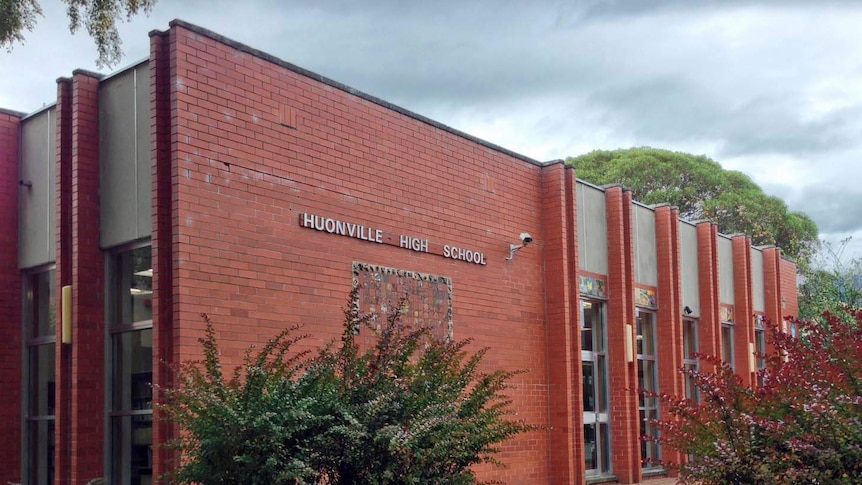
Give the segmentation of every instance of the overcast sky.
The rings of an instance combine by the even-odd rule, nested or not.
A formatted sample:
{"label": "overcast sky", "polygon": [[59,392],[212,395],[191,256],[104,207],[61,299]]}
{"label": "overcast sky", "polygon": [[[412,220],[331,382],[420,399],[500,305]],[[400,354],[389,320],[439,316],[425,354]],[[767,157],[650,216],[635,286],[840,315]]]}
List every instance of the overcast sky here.
{"label": "overcast sky", "polygon": [[[792,209],[808,213],[819,226],[822,237],[834,242],[853,235],[849,255],[862,258],[862,1],[690,1],[686,0],[474,1],[368,1],[282,0],[258,1],[160,0],[149,17],[139,16],[120,28],[126,57],[119,68],[149,55],[149,30],[165,30],[172,18],[186,20],[393,103],[538,160],[559,159],[595,150],[648,146],[707,155],[727,168],[747,173],[769,193],[783,198]],[[0,107],[29,112],[56,100],[56,79],[79,68],[109,72],[95,68],[96,49],[85,32],[71,36],[60,0],[41,0],[45,15],[23,45],[16,45],[11,53],[0,52]]]}

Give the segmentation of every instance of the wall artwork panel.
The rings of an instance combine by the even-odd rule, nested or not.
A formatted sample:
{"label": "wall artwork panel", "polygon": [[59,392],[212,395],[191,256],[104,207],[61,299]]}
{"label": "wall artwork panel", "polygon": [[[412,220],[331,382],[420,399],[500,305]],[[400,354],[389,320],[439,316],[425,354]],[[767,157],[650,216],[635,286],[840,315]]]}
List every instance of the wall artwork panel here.
{"label": "wall artwork panel", "polygon": [[430,328],[432,335],[439,339],[449,340],[453,339],[452,298],[452,286],[450,278],[362,263],[353,262],[353,285],[358,288],[356,303],[361,314],[369,314],[373,325],[377,327],[400,305],[401,323],[414,328],[425,327]]}

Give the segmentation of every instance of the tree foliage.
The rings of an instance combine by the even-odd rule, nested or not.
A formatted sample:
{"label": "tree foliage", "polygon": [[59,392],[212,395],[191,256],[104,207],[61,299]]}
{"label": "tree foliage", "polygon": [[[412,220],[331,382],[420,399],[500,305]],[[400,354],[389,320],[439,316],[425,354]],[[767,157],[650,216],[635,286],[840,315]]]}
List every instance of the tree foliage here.
{"label": "tree foliage", "polygon": [[661,433],[658,442],[693,458],[681,466],[681,484],[688,485],[748,484],[753,485],[793,484],[845,485],[862,483],[862,340],[862,311],[851,311],[855,324],[849,325],[840,318],[826,314],[822,322],[796,322],[799,337],[794,337],[772,326],[770,334],[776,352],[766,356],[766,367],[758,373],[762,386],[746,387],[728,364],[715,359],[707,359],[718,365],[715,372],[690,371],[700,392],[701,402],[667,395],[646,394],[661,399],[666,418],[656,423]]}
{"label": "tree foliage", "polygon": [[[182,454],[181,463],[171,478],[176,483],[222,484],[227,483],[270,484],[476,484],[471,465],[484,462],[495,463],[494,456],[500,443],[533,427],[511,419],[510,401],[503,393],[516,371],[479,372],[479,366],[486,350],[470,355],[465,349],[470,341],[444,342],[434,339],[427,329],[411,329],[401,325],[396,311],[377,329],[352,306],[347,306],[342,341],[328,345],[313,357],[290,350],[303,337],[291,337],[287,330],[256,353],[250,348],[242,365],[228,378],[224,377],[214,330],[208,320],[203,346],[204,360],[183,366],[176,388],[166,390],[168,403],[162,407],[181,429],[180,436],[170,445]],[[376,332],[376,342],[371,349],[358,345],[357,329]]]}
{"label": "tree foliage", "polygon": [[[109,67],[117,64],[123,56],[121,46],[122,42],[116,26],[124,19],[128,20],[140,12],[149,13],[157,0],[63,0],[67,7],[67,13],[70,23],[70,31],[74,33],[83,26],[96,43],[98,53],[97,64],[101,67]],[[24,43],[24,31],[32,31],[36,24],[37,16],[43,15],[41,7],[37,0],[0,0],[0,47],[11,49],[14,43]]]}
{"label": "tree foliage", "polygon": [[567,159],[567,163],[575,167],[579,178],[597,185],[619,183],[632,190],[634,199],[647,204],[667,203],[679,207],[681,217],[691,220],[708,219],[718,224],[720,230],[725,234],[744,233],[751,236],[754,245],[775,245],[781,247],[785,255],[797,260],[803,270],[818,245],[818,230],[815,223],[804,213],[790,211],[781,199],[768,195],[746,175],[736,171],[727,171],[708,157],[644,147],[611,151],[596,151],[577,157]]}
{"label": "tree foliage", "polygon": [[799,287],[800,319],[821,321],[824,311],[848,321],[852,319],[847,310],[862,309],[862,259],[858,258],[845,261],[844,252],[851,239],[847,238],[839,243],[836,247],[827,242],[822,243],[821,251]]}

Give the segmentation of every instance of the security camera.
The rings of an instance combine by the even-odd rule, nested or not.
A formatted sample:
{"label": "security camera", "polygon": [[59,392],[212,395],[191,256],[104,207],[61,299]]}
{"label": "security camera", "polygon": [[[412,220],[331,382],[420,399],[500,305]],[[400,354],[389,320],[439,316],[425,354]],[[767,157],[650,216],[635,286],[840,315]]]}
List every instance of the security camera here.
{"label": "security camera", "polygon": [[532,236],[528,233],[525,232],[520,234],[520,238],[524,245],[526,245],[532,242],[533,240]]}
{"label": "security camera", "polygon": [[519,245],[514,244],[510,244],[510,250],[509,257],[505,258],[508,260],[513,260],[515,252],[525,247],[534,240],[529,233],[524,232],[519,235],[520,239],[523,243]]}

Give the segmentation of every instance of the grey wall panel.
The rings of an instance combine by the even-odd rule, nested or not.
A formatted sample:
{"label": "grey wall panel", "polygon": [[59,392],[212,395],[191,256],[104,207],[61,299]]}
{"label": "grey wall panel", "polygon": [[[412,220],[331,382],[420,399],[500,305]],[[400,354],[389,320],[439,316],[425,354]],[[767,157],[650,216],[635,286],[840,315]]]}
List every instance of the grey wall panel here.
{"label": "grey wall panel", "polygon": [[764,260],[762,251],[752,248],[751,253],[752,290],[753,296],[753,310],[758,311],[765,312],[764,276],[763,270]]}
{"label": "grey wall panel", "polygon": [[680,247],[680,270],[682,307],[688,306],[693,312],[690,316],[696,318],[700,316],[700,300],[698,250],[697,231],[695,226],[685,223],[680,223],[679,227]]}
{"label": "grey wall panel", "polygon": [[149,153],[149,80],[146,64],[107,79],[100,85],[99,98],[100,122],[100,143],[101,247],[109,247],[146,237],[150,235],[151,199],[151,169]]}
{"label": "grey wall panel", "polygon": [[150,236],[152,228],[151,220],[152,210],[152,174],[150,124],[150,108],[149,64],[144,64],[135,68],[136,78],[136,152],[137,178],[137,227],[138,237]]}
{"label": "grey wall panel", "polygon": [[608,274],[608,253],[606,199],[604,191],[582,183],[578,183],[577,190],[579,266],[582,270],[604,275]]}
{"label": "grey wall panel", "polygon": [[657,272],[657,256],[655,212],[651,209],[636,204],[633,208],[633,217],[635,272],[635,283],[643,285],[654,286],[658,285]]}
{"label": "grey wall panel", "polygon": [[55,176],[56,112],[55,108],[50,108],[32,117],[25,119],[22,124],[22,140],[19,178],[32,184],[30,187],[22,186],[18,187],[19,195],[19,266],[23,269],[53,262],[56,256],[55,245]]}
{"label": "grey wall panel", "polygon": [[734,277],[732,241],[728,237],[718,236],[719,273],[720,303],[734,305]]}

